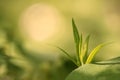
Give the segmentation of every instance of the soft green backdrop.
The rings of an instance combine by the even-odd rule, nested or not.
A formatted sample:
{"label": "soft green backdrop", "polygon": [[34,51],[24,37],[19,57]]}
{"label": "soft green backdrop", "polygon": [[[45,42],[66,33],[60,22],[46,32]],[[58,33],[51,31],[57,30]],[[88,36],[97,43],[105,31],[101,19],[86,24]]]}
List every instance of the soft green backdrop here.
{"label": "soft green backdrop", "polygon": [[120,1],[118,0],[0,0],[0,48],[1,46],[0,55],[0,78],[3,80],[58,80],[64,80],[67,75],[74,69],[77,67],[70,61],[69,61],[65,55],[54,47],[51,45],[57,45],[63,48],[69,52],[71,53],[71,55],[75,56],[75,50],[72,31],[71,19],[74,18],[75,21],[80,33],[82,33],[85,38],[89,33],[92,34],[90,41],[90,48],[89,50],[93,49],[97,44],[104,42],[110,41],[114,41],[115,43],[104,48],[97,54],[94,60],[101,61],[99,60],[107,59],[118,56],[120,55],[120,40],[119,36],[120,32],[120,13],[119,9],[120,5]]}

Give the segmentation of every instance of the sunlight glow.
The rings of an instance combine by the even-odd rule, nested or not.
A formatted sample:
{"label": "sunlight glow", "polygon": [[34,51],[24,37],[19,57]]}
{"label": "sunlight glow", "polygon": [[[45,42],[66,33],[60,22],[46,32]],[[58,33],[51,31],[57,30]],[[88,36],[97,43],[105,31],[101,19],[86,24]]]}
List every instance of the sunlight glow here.
{"label": "sunlight glow", "polygon": [[60,15],[56,8],[53,7],[49,5],[43,4],[35,4],[31,6],[26,10],[24,11],[21,17],[20,22],[22,27],[30,38],[36,41],[43,41],[48,39],[56,34],[59,29],[58,25],[59,25],[61,21],[60,19]]}

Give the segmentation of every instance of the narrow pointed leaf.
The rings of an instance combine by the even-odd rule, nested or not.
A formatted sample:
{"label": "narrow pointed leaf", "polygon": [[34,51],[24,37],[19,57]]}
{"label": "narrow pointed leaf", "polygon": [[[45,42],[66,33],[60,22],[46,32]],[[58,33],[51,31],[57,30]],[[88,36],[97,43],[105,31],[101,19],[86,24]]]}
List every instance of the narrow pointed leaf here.
{"label": "narrow pointed leaf", "polygon": [[80,38],[79,33],[77,29],[76,25],[73,19],[72,20],[73,33],[74,39],[76,46],[77,59],[77,62],[80,66],[80,60],[79,55],[80,57],[79,52],[79,46]]}
{"label": "narrow pointed leaf", "polygon": [[95,64],[102,65],[109,65],[116,64],[120,64],[120,57],[115,57],[117,58],[113,58],[108,60],[97,62],[93,63]]}
{"label": "narrow pointed leaf", "polygon": [[90,35],[88,35],[86,39],[84,44],[83,45],[81,54],[83,58],[83,61],[85,61],[87,57],[88,50],[89,40],[90,39]]}
{"label": "narrow pointed leaf", "polygon": [[97,47],[92,50],[92,51],[89,55],[86,61],[86,64],[90,63],[93,59],[97,52],[103,47],[109,43],[104,43],[97,46]]}
{"label": "narrow pointed leaf", "polygon": [[82,56],[86,56],[88,52],[88,48],[89,44],[90,35],[88,35],[85,41],[85,45],[84,43],[85,49],[85,54]]}
{"label": "narrow pointed leaf", "polygon": [[79,50],[79,55],[81,56],[79,56],[81,63],[81,65],[83,65],[83,61],[82,48],[82,44],[83,40],[82,33],[80,37]]}
{"label": "narrow pointed leaf", "polygon": [[73,33],[75,42],[78,46],[80,40],[79,33],[77,29],[76,25],[73,19],[72,20]]}
{"label": "narrow pointed leaf", "polygon": [[55,47],[57,48],[65,54],[72,62],[78,66],[78,65],[74,59],[69,55],[70,54],[66,52],[66,51],[59,47]]}

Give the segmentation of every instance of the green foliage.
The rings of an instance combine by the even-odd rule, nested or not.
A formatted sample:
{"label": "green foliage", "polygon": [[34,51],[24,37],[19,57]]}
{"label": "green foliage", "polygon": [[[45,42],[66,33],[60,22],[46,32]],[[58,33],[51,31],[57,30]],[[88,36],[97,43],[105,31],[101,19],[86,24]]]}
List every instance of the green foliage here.
{"label": "green foliage", "polygon": [[113,58],[108,60],[97,62],[93,63],[95,64],[102,65],[111,65],[116,64],[120,64],[120,57],[115,57],[117,58]]}
{"label": "green foliage", "polygon": [[84,60],[84,64],[87,58],[88,51],[88,47],[89,43],[90,35],[88,35],[83,45],[82,49],[81,56],[84,57],[83,62]]}
{"label": "green foliage", "polygon": [[80,67],[71,72],[65,80],[119,80],[120,79],[120,75],[119,77],[120,73],[120,64],[110,65],[101,65],[91,64],[87,64],[85,65]]}
{"label": "green foliage", "polygon": [[[11,62],[11,59],[14,59],[10,56],[9,56],[5,53],[5,49],[3,48],[1,48],[0,51],[0,62],[1,62],[2,59],[2,63],[0,63],[1,64],[2,65],[6,65],[7,70],[5,78],[6,76],[7,78],[7,76],[11,78],[9,79],[20,80],[21,80],[22,75],[24,71],[25,70],[21,67]],[[0,77],[0,79],[2,78],[4,77]]]}
{"label": "green foliage", "polygon": [[[94,62],[94,64],[90,64],[93,63],[92,61],[99,50],[105,46],[109,44],[110,44],[110,42],[108,43],[104,43],[100,44],[93,49],[89,54],[87,57],[89,47],[88,47],[89,45],[90,35],[87,36],[84,42],[83,41],[83,37],[81,33],[80,37],[77,29],[77,28],[73,19],[72,18],[72,22],[73,30],[74,39],[76,46],[77,60],[76,62],[72,60],[74,59],[67,53],[67,52],[60,48],[59,49],[66,54],[69,58],[71,60],[76,64],[77,62],[77,66],[82,66],[78,68],[69,74],[65,80],[119,80],[120,76],[119,78],[120,72],[120,57],[114,58],[109,60],[98,62]],[[113,65],[114,64],[116,65]]]}
{"label": "green foliage", "polygon": [[77,59],[76,63],[73,58],[64,50],[59,47],[56,47],[59,49],[68,56],[70,60],[76,64],[78,66],[80,66],[86,64],[91,63],[91,62],[96,54],[100,49],[106,45],[108,45],[108,43],[99,44],[96,48],[94,48],[90,54],[89,53],[89,57],[88,55],[87,57],[88,51],[89,48],[88,48],[90,37],[90,35],[87,36],[84,43],[83,42],[83,38],[82,33],[80,36],[77,28],[77,27],[73,19],[72,20],[73,34],[76,47],[76,55],[77,53],[76,61]]}
{"label": "green foliage", "polygon": [[79,51],[80,53],[79,48],[80,48],[82,47],[78,45],[80,44],[81,45],[82,40],[79,35],[77,28],[73,19],[72,18],[72,23],[73,31],[74,39],[76,47],[77,59],[77,64],[80,65],[80,57],[79,59],[80,54]]}
{"label": "green foliage", "polygon": [[109,43],[104,43],[99,45],[95,48],[94,48],[88,57],[86,61],[86,64],[90,63],[98,51],[103,47]]}
{"label": "green foliage", "polygon": [[60,49],[64,54],[66,54],[69,59],[75,64],[78,66],[78,65],[74,59],[69,55],[70,54],[66,52],[66,51],[59,47],[56,48]]}

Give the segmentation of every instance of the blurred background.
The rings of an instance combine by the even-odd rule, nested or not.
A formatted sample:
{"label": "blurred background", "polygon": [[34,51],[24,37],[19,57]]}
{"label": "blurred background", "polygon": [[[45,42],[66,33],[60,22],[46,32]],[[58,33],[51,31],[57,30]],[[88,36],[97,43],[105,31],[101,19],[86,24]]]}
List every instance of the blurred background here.
{"label": "blurred background", "polygon": [[75,57],[75,46],[73,37],[71,19],[74,18],[76,24],[79,30],[79,33],[82,33],[84,38],[89,34],[91,34],[89,50],[90,51],[97,45],[103,42],[115,41],[114,42],[114,43],[104,48],[98,53],[94,59],[94,61],[99,61],[109,59],[118,56],[120,56],[120,36],[119,38],[120,30],[120,0],[0,0],[0,80],[64,80],[67,75],[73,70],[77,67],[77,66],[70,61],[63,53],[51,45],[56,45],[64,49],[69,52],[69,54]]}

